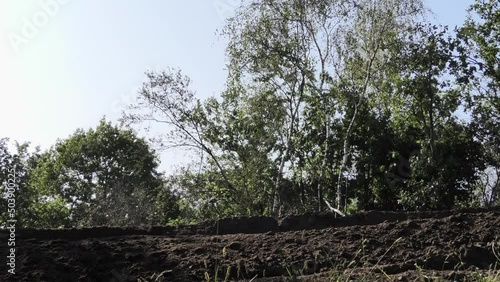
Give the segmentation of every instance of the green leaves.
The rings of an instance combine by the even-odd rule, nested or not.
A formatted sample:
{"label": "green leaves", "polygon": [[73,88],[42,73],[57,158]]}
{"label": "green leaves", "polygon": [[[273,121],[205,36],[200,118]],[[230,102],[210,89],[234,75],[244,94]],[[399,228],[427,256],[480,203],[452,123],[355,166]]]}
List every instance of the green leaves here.
{"label": "green leaves", "polygon": [[168,216],[175,215],[176,206],[175,201],[169,201],[170,206],[156,205],[157,201],[166,199],[170,193],[165,194],[167,190],[160,175],[156,170],[158,166],[158,161],[154,152],[149,147],[145,140],[139,138],[129,129],[120,128],[102,120],[97,128],[86,131],[78,130],[69,138],[60,142],[42,156],[32,174],[32,185],[37,187],[53,200],[48,201],[46,206],[39,209],[40,214],[45,214],[63,206],[68,206],[70,211],[60,214],[71,218],[71,225],[76,226],[151,224],[169,221]]}
{"label": "green leaves", "polygon": [[[470,20],[457,36],[450,34],[447,28],[420,21],[425,9],[421,0],[389,1],[295,1],[255,0],[241,8],[228,22],[222,33],[228,40],[226,52],[228,73],[227,87],[220,97],[200,101],[189,88],[189,79],[176,70],[148,74],[148,79],[139,95],[139,103],[130,108],[139,112],[125,116],[125,120],[133,122],[153,121],[167,125],[161,139],[173,147],[181,146],[194,149],[199,155],[199,163],[194,163],[174,177],[175,182],[184,193],[183,212],[195,218],[218,217],[233,214],[255,214],[268,213],[274,216],[313,209],[322,210],[323,198],[334,199],[338,208],[342,208],[353,199],[357,199],[356,209],[437,209],[454,207],[472,196],[472,189],[477,181],[478,171],[483,169],[483,154],[477,140],[488,141],[494,150],[498,104],[494,87],[496,67],[495,30],[497,3],[481,1],[472,9],[483,15],[483,22],[477,23]],[[456,116],[465,104],[477,111],[473,124],[463,124]],[[486,85],[490,88],[471,96],[470,89]],[[475,46],[474,54],[467,53],[467,46]],[[478,77],[487,78],[488,84],[479,83]]]}
{"label": "green leaves", "polygon": [[[16,142],[14,147],[15,151],[12,154],[8,147],[8,139],[0,139],[0,179],[2,184],[0,188],[0,203],[7,208],[7,198],[5,198],[5,194],[8,179],[12,177],[12,171],[14,168],[15,182],[16,186],[14,192],[16,204],[15,209],[15,218],[17,221],[17,226],[24,227],[53,227],[66,226],[68,223],[68,209],[61,200],[60,198],[54,196],[53,190],[44,189],[38,185],[34,178],[34,172],[39,161],[44,156],[40,154],[40,148],[30,149],[29,143],[20,144]],[[5,208],[0,210],[0,225],[4,224],[8,218],[7,209]]]}
{"label": "green leaves", "polygon": [[[482,142],[483,150],[487,157],[486,161],[488,168],[482,172],[483,176],[496,171],[500,168],[500,144],[498,124],[500,123],[500,32],[500,2],[492,0],[477,0],[469,8],[469,15],[463,27],[458,28],[457,32],[460,43],[458,50],[458,57],[453,69],[458,81],[464,84],[463,90],[468,96],[464,105],[472,117],[471,126],[475,132],[475,137]],[[489,205],[500,202],[500,188],[498,184],[498,172],[488,177],[489,181],[484,181],[478,187],[480,194],[493,196],[485,202]]]}

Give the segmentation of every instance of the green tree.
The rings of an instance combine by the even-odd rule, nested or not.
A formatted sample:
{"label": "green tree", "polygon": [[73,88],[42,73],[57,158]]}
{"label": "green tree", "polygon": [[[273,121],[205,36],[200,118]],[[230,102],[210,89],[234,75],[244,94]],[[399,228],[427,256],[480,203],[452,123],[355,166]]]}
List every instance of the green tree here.
{"label": "green tree", "polygon": [[[363,100],[370,98],[377,92],[373,84],[374,80],[383,76],[387,50],[396,34],[404,32],[423,11],[422,1],[255,1],[239,10],[236,16],[229,21],[224,33],[229,39],[227,54],[229,58],[229,86],[237,85],[238,89],[244,88],[247,95],[258,95],[256,91],[264,89],[273,93],[282,104],[266,110],[279,112],[285,108],[283,124],[276,132],[280,143],[276,144],[275,153],[278,157],[278,168],[273,195],[273,212],[279,214],[280,206],[286,203],[280,200],[286,195],[295,194],[291,187],[281,192],[279,183],[292,179],[303,184],[304,177],[314,189],[308,189],[309,201],[314,200],[318,210],[322,210],[324,197],[329,195],[336,199],[337,207],[341,207],[343,194],[341,188],[348,165],[352,160],[350,140],[358,119],[358,109]],[[344,123],[344,127],[333,123]]]}
{"label": "green tree", "polygon": [[[392,107],[394,128],[403,142],[400,146],[412,148],[412,154],[396,148],[394,156],[404,162],[395,165],[400,173],[391,172],[392,176],[400,174],[397,186],[400,207],[407,210],[418,209],[449,209],[470,201],[479,171],[482,167],[482,154],[479,143],[475,139],[471,129],[456,116],[462,98],[467,96],[452,79],[450,72],[454,63],[454,53],[457,43],[457,39],[447,34],[447,29],[427,24],[417,25],[412,34],[402,39],[394,60],[398,75],[393,81],[394,91]],[[411,139],[407,139],[410,128],[415,132]],[[401,173],[401,165],[407,166],[407,172]]]}
{"label": "green tree", "polygon": [[21,227],[33,227],[66,226],[68,222],[69,209],[65,206],[65,201],[60,197],[50,194],[45,193],[30,184],[33,170],[36,168],[40,155],[40,149],[35,147],[34,151],[30,152],[29,143],[20,144],[15,141],[15,152],[11,153],[8,147],[9,143],[7,138],[0,139],[0,179],[2,184],[0,188],[0,202],[2,206],[0,214],[0,225],[3,225],[8,220],[10,215],[7,211],[8,203],[8,186],[12,186],[13,190],[10,198],[15,200],[15,214],[16,226]]}
{"label": "green tree", "polygon": [[471,125],[476,133],[476,138],[482,142],[484,153],[487,157],[487,169],[482,172],[483,185],[478,186],[480,193],[483,197],[483,204],[491,205],[500,203],[500,188],[498,179],[500,179],[500,131],[498,125],[500,121],[500,32],[500,2],[493,0],[477,0],[468,9],[469,15],[464,25],[458,29],[458,36],[461,41],[458,47],[458,58],[455,65],[455,73],[464,90],[468,95],[465,106],[472,117]]}
{"label": "green tree", "polygon": [[112,125],[102,119],[96,129],[78,130],[68,139],[60,141],[48,151],[41,155],[37,165],[33,171],[30,185],[37,188],[45,194],[61,197],[69,207],[70,213],[70,225],[75,226],[116,225],[164,224],[178,215],[178,208],[173,194],[165,185],[162,175],[157,172],[158,163],[156,155],[145,140],[137,137],[133,131]]}
{"label": "green tree", "polygon": [[191,164],[170,179],[184,194],[185,211],[193,218],[217,217],[235,214],[269,214],[274,216],[310,210],[323,210],[323,203],[333,200],[337,209],[357,209],[437,209],[454,207],[468,201],[482,166],[483,155],[473,129],[455,116],[462,100],[470,97],[450,76],[450,70],[459,70],[462,65],[454,60],[459,42],[444,29],[418,23],[425,10],[421,0],[391,1],[353,1],[255,0],[239,8],[236,15],[228,21],[222,33],[227,39],[228,74],[227,87],[219,99],[198,100],[189,88],[190,80],[177,71],[150,73],[137,100],[124,117],[124,121],[137,122],[155,121],[165,125],[167,132],[158,139],[169,147],[181,146],[194,149],[199,155],[200,162]]}

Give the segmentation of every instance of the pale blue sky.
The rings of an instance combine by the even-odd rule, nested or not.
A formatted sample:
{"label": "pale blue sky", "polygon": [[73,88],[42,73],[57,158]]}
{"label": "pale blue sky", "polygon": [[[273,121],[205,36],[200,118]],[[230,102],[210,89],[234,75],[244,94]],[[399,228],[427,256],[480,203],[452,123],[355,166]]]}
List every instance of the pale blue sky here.
{"label": "pale blue sky", "polygon": [[[194,88],[201,97],[216,95],[223,89],[225,80],[224,42],[216,36],[216,29],[223,27],[225,17],[231,16],[231,11],[241,1],[237,0],[106,0],[44,0],[36,1],[0,0],[0,138],[5,137],[20,141],[30,141],[46,150],[58,139],[66,138],[77,129],[95,127],[103,115],[115,122],[120,115],[120,109],[129,102],[142,82],[146,70],[173,67],[180,68],[194,80]],[[435,22],[453,26],[462,24],[465,19],[467,7],[473,0],[426,0],[427,5],[435,12]],[[161,155],[162,169],[169,171],[183,157],[177,154],[166,153]]]}

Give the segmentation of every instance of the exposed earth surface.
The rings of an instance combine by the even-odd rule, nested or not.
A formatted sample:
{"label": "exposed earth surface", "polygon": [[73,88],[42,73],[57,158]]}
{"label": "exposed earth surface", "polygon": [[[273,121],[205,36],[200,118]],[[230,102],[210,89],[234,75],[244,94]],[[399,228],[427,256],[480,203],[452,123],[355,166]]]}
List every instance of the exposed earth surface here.
{"label": "exposed earth surface", "polygon": [[[2,263],[0,281],[107,281],[289,281],[500,281],[500,208],[418,213],[398,213],[373,211],[346,217],[336,217],[331,213],[312,213],[275,220],[267,217],[243,217],[204,222],[197,225],[170,227],[126,228],[101,227],[84,229],[37,230],[33,229],[16,230],[16,244],[15,275],[8,273],[6,263]],[[1,255],[5,262],[9,251],[7,244],[9,232],[0,229]]]}

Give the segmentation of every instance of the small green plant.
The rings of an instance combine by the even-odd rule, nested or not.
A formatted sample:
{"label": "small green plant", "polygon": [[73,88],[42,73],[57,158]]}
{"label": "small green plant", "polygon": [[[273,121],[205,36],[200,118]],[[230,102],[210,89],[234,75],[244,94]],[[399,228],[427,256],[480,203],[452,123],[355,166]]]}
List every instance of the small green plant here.
{"label": "small green plant", "polygon": [[205,277],[205,281],[210,282],[211,280],[210,274],[207,272],[206,271],[204,275]]}
{"label": "small green plant", "polygon": [[349,203],[346,208],[346,214],[352,215],[353,214],[359,213],[361,209],[360,210],[359,202],[358,198],[352,198],[354,199],[349,199]]}
{"label": "small green plant", "polygon": [[295,276],[295,275],[291,269],[288,265],[285,265],[285,269],[289,277],[293,279]]}
{"label": "small green plant", "polygon": [[[208,271],[205,271],[204,277],[206,282],[219,282],[221,281],[226,282],[230,280],[231,273],[232,267],[228,265],[224,274],[224,278],[223,280],[219,280],[219,273],[222,269],[218,259],[216,259],[215,264],[215,268],[213,276],[213,278]],[[224,246],[221,251],[221,254],[222,258],[227,258],[228,254],[228,249]],[[205,259],[204,264],[205,268],[208,269],[208,263]],[[240,267],[239,265],[237,269],[238,277],[240,272]]]}
{"label": "small green plant", "polygon": [[231,270],[231,266],[228,266],[226,270],[226,274],[224,280],[225,281],[229,281],[229,278]]}

